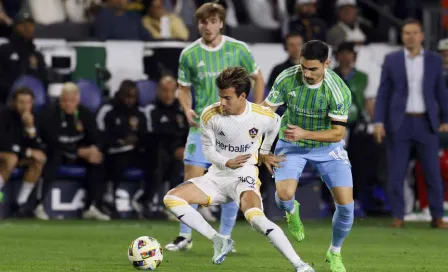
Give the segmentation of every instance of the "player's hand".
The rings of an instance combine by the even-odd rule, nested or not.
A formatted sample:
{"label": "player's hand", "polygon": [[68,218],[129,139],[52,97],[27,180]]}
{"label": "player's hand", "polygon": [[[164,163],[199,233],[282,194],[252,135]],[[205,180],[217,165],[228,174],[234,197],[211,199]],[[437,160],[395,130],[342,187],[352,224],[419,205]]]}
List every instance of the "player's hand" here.
{"label": "player's hand", "polygon": [[448,123],[442,123],[439,128],[439,132],[448,132]]}
{"label": "player's hand", "polygon": [[296,142],[302,139],[305,139],[306,132],[307,131],[297,126],[288,124],[287,127],[289,127],[285,130],[284,131],[284,135],[287,140],[291,141]]}
{"label": "player's hand", "polygon": [[194,119],[199,117],[193,109],[189,109],[189,110],[185,112],[185,115],[190,126],[193,127],[198,127],[198,125],[196,121]]}
{"label": "player's hand", "polygon": [[233,169],[237,169],[242,167],[252,156],[253,155],[247,154],[243,155],[240,155],[238,156],[233,159],[228,160],[225,165],[227,167]]}
{"label": "player's hand", "polygon": [[259,158],[261,163],[263,163],[271,174],[271,175],[275,175],[274,174],[273,168],[281,168],[280,163],[281,161],[282,163],[285,159],[286,155],[281,155],[277,156],[271,153],[272,154],[260,154],[260,156]]}
{"label": "player's hand", "polygon": [[29,128],[34,127],[34,118],[32,113],[30,112],[24,112],[21,117],[24,124],[26,128]]}
{"label": "player's hand", "polygon": [[46,155],[41,150],[35,149],[31,149],[30,155],[31,155],[30,157],[36,161],[41,163],[45,163],[46,161]]}
{"label": "player's hand", "polygon": [[184,149],[185,151],[184,147],[180,147],[176,149],[174,153],[174,156],[176,160],[182,161],[184,157]]}
{"label": "player's hand", "polygon": [[96,146],[92,146],[91,148],[90,146],[89,154],[87,158],[87,161],[92,164],[100,164],[103,160],[103,156],[102,154]]}
{"label": "player's hand", "polygon": [[383,124],[375,124],[374,127],[374,135],[375,141],[379,144],[381,144],[383,141],[383,139],[386,135],[385,130]]}

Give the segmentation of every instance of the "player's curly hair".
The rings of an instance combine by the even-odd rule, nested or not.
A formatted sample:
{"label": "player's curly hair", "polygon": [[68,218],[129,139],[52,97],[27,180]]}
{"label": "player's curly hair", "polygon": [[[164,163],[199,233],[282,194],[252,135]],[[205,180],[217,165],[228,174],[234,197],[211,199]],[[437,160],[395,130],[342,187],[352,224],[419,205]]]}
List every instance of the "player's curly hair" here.
{"label": "player's curly hair", "polygon": [[248,72],[242,67],[237,66],[235,67],[227,68],[220,73],[217,78],[216,83],[219,89],[223,90],[224,89],[235,88],[235,91],[238,98],[241,94],[245,93],[247,98],[250,92],[251,86],[250,76]]}

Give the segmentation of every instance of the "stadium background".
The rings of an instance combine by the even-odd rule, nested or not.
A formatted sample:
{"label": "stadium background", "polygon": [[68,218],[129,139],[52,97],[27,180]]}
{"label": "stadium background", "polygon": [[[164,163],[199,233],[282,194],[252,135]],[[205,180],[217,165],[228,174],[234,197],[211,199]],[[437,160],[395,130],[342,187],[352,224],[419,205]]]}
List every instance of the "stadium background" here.
{"label": "stadium background", "polygon": [[[44,56],[47,67],[53,73],[46,91],[39,84],[31,86],[38,91],[43,91],[41,102],[50,103],[55,101],[61,90],[63,83],[67,81],[75,81],[81,89],[82,103],[87,106],[94,112],[112,97],[122,80],[129,79],[136,80],[140,94],[139,103],[144,106],[154,101],[156,96],[157,82],[164,70],[176,74],[179,56],[183,48],[198,37],[197,28],[193,20],[185,20],[189,33],[187,42],[167,38],[149,41],[99,40],[93,30],[91,18],[77,19],[74,13],[89,7],[92,2],[102,5],[101,1],[85,1],[33,0],[22,2],[20,12],[29,12],[36,22],[35,41],[37,48]],[[377,33],[357,46],[356,68],[368,75],[368,85],[364,92],[366,99],[374,98],[378,87],[382,61],[386,54],[399,48],[400,43],[399,26],[402,20],[411,16],[423,20],[426,39],[424,48],[436,50],[439,40],[444,38],[446,22],[441,7],[447,1],[382,1],[358,0],[356,4],[359,13],[358,20]],[[240,40],[247,42],[267,82],[274,66],[288,59],[281,40],[289,20],[294,20],[295,7],[300,1],[287,1],[252,0],[248,1],[223,1],[224,5],[231,8],[237,23],[227,20],[225,34]],[[47,213],[54,218],[75,218],[80,216],[83,203],[84,192],[76,180],[82,179],[85,172],[80,166],[61,171],[65,173],[53,186],[51,193],[44,202]],[[298,192],[298,199],[307,203],[304,207],[303,217],[308,218],[317,218],[331,215],[331,206],[324,201],[326,188],[322,185],[313,169],[309,169]],[[357,211],[357,216],[389,214],[387,198],[384,192],[384,180],[379,173],[365,188],[365,192],[358,199],[364,208]],[[121,218],[135,218],[132,201],[143,181],[140,169],[129,169],[127,179],[123,180],[117,192],[115,203]],[[0,213],[4,217],[11,216],[11,207],[20,186],[22,172],[20,168],[14,171],[13,180],[3,189],[7,196]],[[317,16],[325,22],[329,29],[337,22],[336,1],[330,0],[322,0],[317,3]],[[267,210],[267,215],[272,218],[281,216],[272,199],[274,189],[271,182],[264,181],[263,189]],[[171,8],[181,16],[188,16],[187,3],[199,5],[201,1],[179,1],[163,1],[167,9]],[[412,172],[408,178],[408,186],[410,193],[407,199],[409,213],[419,212],[419,206],[415,204],[415,179]],[[129,1],[129,8],[138,11],[144,1]],[[37,84],[24,77],[20,77],[17,84]],[[414,215],[412,220],[429,220],[428,216]],[[332,53],[332,68],[338,66]],[[367,120],[367,134],[372,133]],[[5,44],[8,40],[5,36],[0,42]],[[183,3],[183,9],[179,10],[179,3]],[[182,173],[178,173],[181,181]],[[305,3],[314,1],[301,1]]]}

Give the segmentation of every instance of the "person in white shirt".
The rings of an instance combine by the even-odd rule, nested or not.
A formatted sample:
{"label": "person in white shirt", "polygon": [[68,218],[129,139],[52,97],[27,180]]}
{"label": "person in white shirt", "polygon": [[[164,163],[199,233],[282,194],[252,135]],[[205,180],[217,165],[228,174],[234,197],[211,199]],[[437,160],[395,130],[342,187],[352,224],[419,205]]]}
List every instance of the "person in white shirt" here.
{"label": "person in white shirt", "polygon": [[250,102],[246,100],[251,87],[250,76],[243,67],[232,67],[224,70],[220,73],[216,80],[219,91],[220,102],[211,105],[204,110],[200,119],[202,144],[205,156],[212,164],[207,174],[201,177],[194,178],[169,191],[164,198],[164,204],[181,221],[213,242],[214,249],[213,264],[221,264],[234,245],[233,240],[217,233],[190,204],[209,205],[216,205],[233,201],[237,202],[245,217],[253,227],[266,236],[275,247],[293,264],[297,271],[304,272],[315,271],[311,267],[300,259],[280,227],[273,223],[264,215],[261,195],[259,190],[261,183],[258,177],[258,164],[263,162],[272,174],[272,167],[278,167],[283,157],[270,154],[270,150],[280,128],[280,117],[270,109]]}

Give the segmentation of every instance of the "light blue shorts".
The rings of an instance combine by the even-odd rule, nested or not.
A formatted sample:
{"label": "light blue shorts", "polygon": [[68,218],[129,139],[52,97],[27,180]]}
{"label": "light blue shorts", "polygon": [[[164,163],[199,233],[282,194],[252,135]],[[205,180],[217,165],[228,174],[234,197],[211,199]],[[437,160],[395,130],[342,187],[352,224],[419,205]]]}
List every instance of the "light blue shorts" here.
{"label": "light blue shorts", "polygon": [[319,172],[323,181],[324,181],[329,188],[345,186],[343,187],[353,187],[353,182],[351,170],[351,165],[346,151],[343,146],[345,142],[334,143],[328,146],[316,148],[303,148],[282,140],[278,140],[275,150],[275,154],[278,155],[285,154],[286,156],[285,161],[280,163],[281,168],[275,168],[275,182],[276,182],[288,179],[294,179],[299,180],[300,177],[307,162],[309,162],[315,166]]}
{"label": "light blue shorts", "polygon": [[184,153],[184,164],[187,165],[197,166],[202,167],[206,169],[208,169],[211,165],[207,160],[204,155],[202,149],[202,145],[201,136],[200,132],[190,131],[188,135],[186,146]]}

